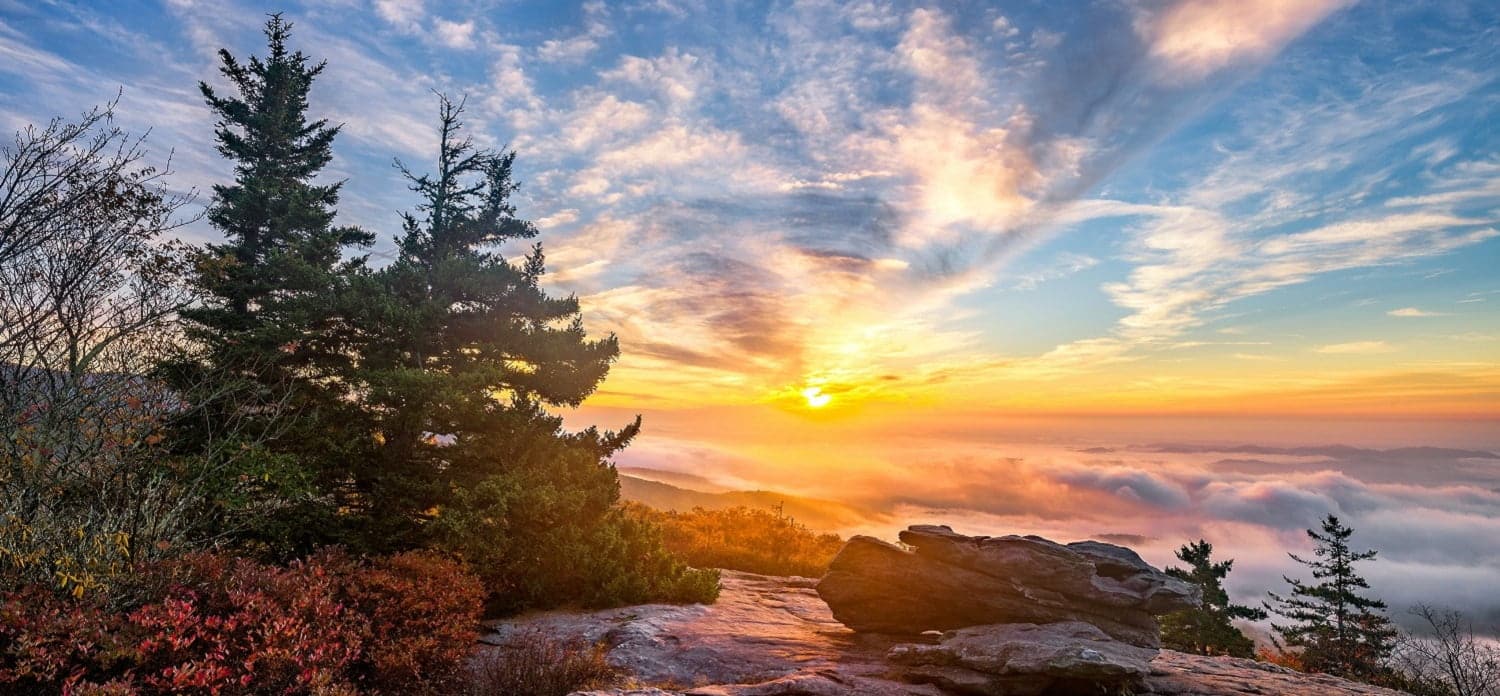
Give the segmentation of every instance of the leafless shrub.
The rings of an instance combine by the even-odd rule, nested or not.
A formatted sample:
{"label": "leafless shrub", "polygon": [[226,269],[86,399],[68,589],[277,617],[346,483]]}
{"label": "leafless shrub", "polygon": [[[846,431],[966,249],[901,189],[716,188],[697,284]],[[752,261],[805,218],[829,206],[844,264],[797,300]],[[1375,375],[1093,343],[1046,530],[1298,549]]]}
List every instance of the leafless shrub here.
{"label": "leafless shrub", "polygon": [[470,696],[565,696],[573,691],[606,686],[618,676],[616,670],[607,663],[605,646],[578,641],[558,640],[536,630],[519,634],[503,645],[487,651],[476,657],[473,666],[473,677],[469,691]]}
{"label": "leafless shrub", "polygon": [[45,582],[78,594],[103,584],[106,577],[165,550],[177,550],[201,524],[194,516],[208,513],[199,495],[213,473],[196,464],[170,458],[163,443],[165,422],[184,408],[171,392],[147,376],[155,362],[178,341],[174,314],[190,298],[182,283],[184,249],[163,237],[185,223],[179,214],[192,198],[170,192],[162,181],[167,172],[144,164],[143,142],[114,127],[109,106],[87,112],[76,122],[57,121],[19,133],[0,159],[0,569],[11,582]]}
{"label": "leafless shrub", "polygon": [[1407,676],[1415,692],[1459,696],[1495,696],[1500,693],[1500,646],[1475,636],[1471,623],[1457,611],[1437,608],[1422,604],[1413,608],[1410,613],[1421,620],[1423,625],[1421,634],[1404,636],[1398,645],[1393,658],[1395,666]]}

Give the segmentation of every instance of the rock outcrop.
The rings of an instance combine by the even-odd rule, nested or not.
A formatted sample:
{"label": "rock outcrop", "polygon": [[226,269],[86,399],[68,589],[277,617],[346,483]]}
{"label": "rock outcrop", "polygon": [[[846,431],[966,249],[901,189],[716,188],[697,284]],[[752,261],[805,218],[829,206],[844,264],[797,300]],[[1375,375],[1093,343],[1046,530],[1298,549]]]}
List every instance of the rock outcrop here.
{"label": "rock outcrop", "polygon": [[1159,627],[1155,616],[1198,605],[1197,589],[1150,566],[1130,549],[1094,541],[1062,545],[1036,536],[971,537],[958,534],[944,526],[914,526],[899,534],[902,542],[915,550],[909,551],[871,537],[854,536],[837,556],[816,588],[838,620],[856,631],[890,634],[918,634],[931,630],[943,631],[988,624],[1083,622],[1097,627],[1110,637],[1137,647],[1159,647]]}
{"label": "rock outcrop", "polygon": [[[856,633],[837,622],[813,589],[816,580],[725,572],[719,602],[709,606],[644,605],[589,613],[544,612],[495,623],[487,642],[499,642],[533,630],[561,639],[581,639],[608,645],[608,660],[622,671],[621,688],[592,692],[588,696],[947,696],[941,683],[909,683],[902,672],[919,666],[887,663],[887,657],[897,646],[909,644],[932,648],[911,636],[897,637]],[[1246,694],[1273,694],[1281,696],[1400,696],[1396,692],[1317,675],[1307,675],[1248,660],[1199,657],[1164,650],[1148,664],[1149,672],[1128,692],[1138,696],[1242,696]],[[1061,693],[1102,693],[1098,690],[1078,692],[1053,688]]]}

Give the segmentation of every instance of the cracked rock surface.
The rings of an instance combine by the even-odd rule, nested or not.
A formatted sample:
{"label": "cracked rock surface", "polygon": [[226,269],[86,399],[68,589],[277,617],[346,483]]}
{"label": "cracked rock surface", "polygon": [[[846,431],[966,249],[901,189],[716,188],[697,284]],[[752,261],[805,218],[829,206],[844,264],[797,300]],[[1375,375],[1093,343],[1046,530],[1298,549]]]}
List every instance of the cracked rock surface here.
{"label": "cracked rock surface", "polygon": [[[494,623],[486,642],[496,643],[524,631],[541,631],[561,639],[579,638],[608,645],[608,660],[623,671],[625,686],[586,694],[590,696],[940,696],[956,693],[994,693],[981,691],[952,691],[937,683],[911,683],[901,670],[912,667],[887,662],[887,655],[898,646],[911,645],[927,651],[940,644],[920,637],[856,633],[837,621],[815,591],[812,579],[762,576],[725,571],[720,601],[710,606],[647,605],[587,613],[559,612],[536,613]],[[1276,694],[1288,696],[1394,696],[1395,692],[1323,676],[1302,674],[1249,660],[1198,657],[1162,650],[1148,665],[1148,672],[1130,693],[1140,696],[1241,696],[1245,694]]]}

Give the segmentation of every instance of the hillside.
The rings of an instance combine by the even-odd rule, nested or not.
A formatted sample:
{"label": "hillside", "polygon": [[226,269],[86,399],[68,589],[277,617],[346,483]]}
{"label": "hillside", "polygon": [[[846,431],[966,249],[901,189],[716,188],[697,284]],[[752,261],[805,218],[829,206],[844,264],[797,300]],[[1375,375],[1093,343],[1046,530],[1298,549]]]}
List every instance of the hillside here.
{"label": "hillside", "polygon": [[717,510],[740,506],[774,510],[779,508],[783,514],[813,529],[824,531],[837,531],[878,518],[876,514],[837,502],[795,496],[772,491],[724,491],[712,492],[690,489],[621,472],[619,477],[622,498],[667,511],[686,511],[699,507],[710,510]]}

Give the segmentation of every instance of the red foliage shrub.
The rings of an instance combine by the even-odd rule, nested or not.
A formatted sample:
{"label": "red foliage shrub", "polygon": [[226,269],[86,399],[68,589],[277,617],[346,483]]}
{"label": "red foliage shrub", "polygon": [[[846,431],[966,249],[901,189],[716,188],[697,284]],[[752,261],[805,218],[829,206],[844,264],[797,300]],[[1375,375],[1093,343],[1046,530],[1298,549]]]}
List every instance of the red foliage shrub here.
{"label": "red foliage shrub", "polygon": [[130,596],[133,610],[113,612],[36,587],[0,595],[0,694],[40,693],[85,694],[421,694],[453,686],[472,647],[483,592],[477,580],[454,561],[435,554],[416,552],[367,561],[356,561],[339,552],[327,552],[283,567],[209,554],[192,555],[144,568]]}
{"label": "red foliage shrub", "polygon": [[360,654],[361,640],[366,633],[367,619],[347,609],[336,599],[343,568],[331,568],[319,562],[294,562],[286,567],[267,566],[239,558],[227,564],[212,556],[182,558],[164,571],[183,574],[198,582],[169,586],[165,596],[130,613],[127,630],[136,638],[134,660],[139,681],[147,689],[173,693],[232,693],[245,690],[264,693],[304,693],[341,685],[350,666]]}
{"label": "red foliage shrub", "polygon": [[367,618],[368,634],[365,651],[357,667],[361,684],[373,691],[390,694],[429,692],[448,692],[464,673],[465,664],[473,648],[485,590],[480,581],[455,560],[431,552],[407,552],[371,561],[367,566],[348,576],[342,585],[342,598],[360,615]]}
{"label": "red foliage shrub", "polygon": [[1262,646],[1256,650],[1256,660],[1265,662],[1301,672],[1306,671],[1306,666],[1298,653],[1278,648]]}
{"label": "red foliage shrub", "polygon": [[97,670],[91,668],[113,651],[110,616],[98,607],[59,597],[49,588],[34,586],[0,594],[0,694],[30,694],[82,686]]}

